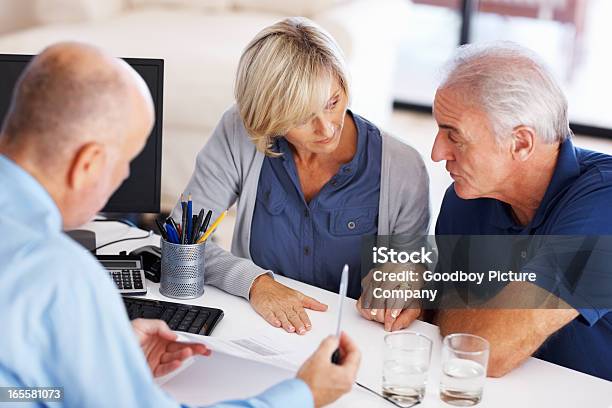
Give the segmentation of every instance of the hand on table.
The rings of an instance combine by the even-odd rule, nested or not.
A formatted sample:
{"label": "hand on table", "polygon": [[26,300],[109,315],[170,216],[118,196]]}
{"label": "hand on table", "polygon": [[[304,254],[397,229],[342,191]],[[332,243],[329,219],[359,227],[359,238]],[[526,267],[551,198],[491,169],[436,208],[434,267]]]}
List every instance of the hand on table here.
{"label": "hand on table", "polygon": [[326,311],[328,306],[312,298],[305,295],[300,292],[287,287],[277,282],[270,275],[261,275],[253,282],[250,293],[250,302],[255,311],[261,315],[267,322],[276,327],[282,327],[288,332],[295,332],[299,334],[304,334],[311,329],[311,323],[305,309],[306,308],[317,311]]}
{"label": "hand on table", "polygon": [[211,352],[205,345],[197,343],[185,343],[176,341],[178,336],[172,332],[165,322],[161,320],[145,319],[136,319],[132,321],[132,326],[152,373],[154,377],[159,377],[167,374],[179,368],[184,360],[195,355],[209,356]]}
{"label": "hand on table", "polygon": [[[309,387],[313,395],[315,407],[319,407],[332,403],[344,394],[350,391],[355,380],[360,363],[361,358],[361,354],[354,342],[343,332],[339,339],[333,336],[330,336],[323,340],[319,347],[301,367],[297,373],[297,377],[305,382]],[[340,349],[340,364],[336,365],[331,362],[332,353],[339,347]]]}
{"label": "hand on table", "polygon": [[[417,302],[412,301],[405,302],[401,299],[375,299],[373,296],[374,289],[378,287],[384,290],[389,290],[406,288],[410,288],[409,284],[400,282],[386,281],[380,282],[373,280],[373,274],[376,269],[372,269],[368,275],[362,279],[362,293],[356,304],[357,311],[366,319],[376,321],[384,324],[384,331],[394,331],[401,330],[409,326],[413,321],[419,317],[421,310]],[[379,269],[387,272],[391,272],[397,269],[401,269],[400,264],[385,264]]]}
{"label": "hand on table", "polygon": [[376,321],[384,324],[384,330],[392,332],[407,328],[410,324],[420,316],[421,310],[420,308],[412,306],[407,309],[395,309],[389,308],[369,309],[363,308],[362,303],[362,297],[356,302],[356,307],[361,316],[368,320]]}

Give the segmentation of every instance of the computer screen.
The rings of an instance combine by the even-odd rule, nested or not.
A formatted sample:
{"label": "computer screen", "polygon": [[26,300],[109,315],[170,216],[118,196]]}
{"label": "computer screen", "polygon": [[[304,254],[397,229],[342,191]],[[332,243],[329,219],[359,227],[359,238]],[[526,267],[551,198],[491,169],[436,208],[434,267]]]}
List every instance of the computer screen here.
{"label": "computer screen", "polygon": [[[160,209],[162,135],[163,87],[164,61],[159,59],[145,59],[123,58],[143,78],[151,93],[155,108],[155,123],[144,149],[132,162],[130,168],[130,175],[108,201],[102,212],[135,213],[143,213],[148,212],[157,213]],[[20,76],[33,56],[29,55],[18,55],[0,54],[0,124],[3,123],[11,102],[14,88]]]}

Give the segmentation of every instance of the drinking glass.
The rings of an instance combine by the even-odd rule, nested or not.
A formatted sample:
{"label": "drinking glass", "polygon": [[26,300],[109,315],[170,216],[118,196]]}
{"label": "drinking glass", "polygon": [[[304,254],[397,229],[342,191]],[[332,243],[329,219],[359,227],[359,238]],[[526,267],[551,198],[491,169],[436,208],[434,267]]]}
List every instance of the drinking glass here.
{"label": "drinking glass", "polygon": [[489,344],[487,340],[475,335],[458,333],[446,336],[443,341],[441,362],[442,366],[440,385],[440,398],[447,403],[457,406],[472,406],[478,404],[482,398],[484,384],[486,376],[489,354]]}
{"label": "drinking glass", "polygon": [[383,396],[393,401],[398,405],[408,407],[420,402],[424,397],[432,350],[432,341],[424,335],[414,332],[399,332],[384,336],[384,355],[382,379],[383,389]]}

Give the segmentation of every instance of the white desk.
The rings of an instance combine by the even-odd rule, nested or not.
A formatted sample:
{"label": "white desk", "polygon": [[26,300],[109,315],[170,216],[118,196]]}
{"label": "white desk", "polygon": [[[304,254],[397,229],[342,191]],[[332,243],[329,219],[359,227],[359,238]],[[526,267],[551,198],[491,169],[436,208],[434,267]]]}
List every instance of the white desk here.
{"label": "white desk", "polygon": [[[537,359],[531,357],[527,362],[503,378],[498,379],[486,378],[483,400],[478,406],[499,408],[510,407],[569,407],[612,408],[612,382],[607,381]],[[255,313],[246,300],[228,294],[207,285],[203,297],[183,303],[219,308],[225,311],[225,316],[214,331],[213,336],[230,337],[243,337],[261,333],[278,332]],[[343,319],[343,329],[358,343],[363,355],[358,380],[378,384],[379,391],[382,366],[382,344],[385,333],[380,324],[368,321],[360,317],[355,309],[353,300],[348,300]],[[288,345],[315,350],[322,338],[335,331],[336,294],[280,276],[276,279],[286,285],[329,305],[328,311],[324,313],[308,311],[314,328],[304,336],[287,333],[283,334]],[[426,396],[420,407],[451,407],[438,398],[439,361],[441,340],[437,326],[417,321],[410,326],[409,330],[420,332],[435,340]],[[117,239],[142,235],[146,232],[118,223],[88,223],[84,228],[97,231],[98,246]],[[336,402],[333,407],[393,408],[392,404],[356,386],[353,391]],[[123,242],[106,247],[98,252],[102,254],[115,254],[123,250],[129,251],[147,244],[159,245],[159,236],[153,236],[147,239]],[[148,298],[177,302],[159,294],[159,285],[148,281]]]}

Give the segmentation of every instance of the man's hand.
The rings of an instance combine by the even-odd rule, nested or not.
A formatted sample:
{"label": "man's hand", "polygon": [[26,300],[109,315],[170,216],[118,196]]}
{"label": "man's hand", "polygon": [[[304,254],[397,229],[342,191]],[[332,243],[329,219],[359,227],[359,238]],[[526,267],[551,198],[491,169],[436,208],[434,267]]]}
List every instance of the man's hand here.
{"label": "man's hand", "polygon": [[282,327],[288,332],[295,332],[299,334],[304,334],[311,329],[311,323],[304,309],[305,308],[317,311],[326,311],[328,306],[312,298],[305,295],[300,292],[287,287],[277,282],[268,275],[261,275],[253,282],[250,293],[250,302],[253,308],[267,321],[272,325],[276,327]]}
{"label": "man's hand", "polygon": [[[344,394],[350,391],[355,380],[361,358],[361,354],[353,341],[343,332],[339,339],[332,336],[327,337],[313,354],[302,366],[297,373],[297,377],[305,382],[309,387],[313,395],[315,407],[320,407],[324,405],[332,403]],[[332,354],[340,346],[340,365],[331,363]]]}
{"label": "man's hand", "polygon": [[419,307],[413,306],[407,309],[394,309],[390,308],[380,309],[365,309],[362,305],[362,297],[356,302],[356,307],[361,316],[368,320],[376,321],[384,324],[384,330],[392,332],[407,328],[410,324],[420,316],[421,310]]}
{"label": "man's hand", "polygon": [[362,280],[362,293],[356,304],[356,308],[361,315],[368,320],[376,321],[384,324],[384,331],[394,331],[401,330],[409,326],[413,321],[419,317],[421,310],[417,303],[410,301],[407,303],[400,299],[391,300],[379,299],[373,299],[373,293],[375,288],[380,288],[384,290],[389,290],[407,288],[415,289],[414,283],[407,283],[391,281],[386,281],[378,282],[373,279],[373,274],[376,270],[380,270],[384,272],[397,272],[402,270],[411,268],[418,272],[422,269],[422,265],[404,264],[393,264],[390,263],[382,265],[377,269],[372,269]]}
{"label": "man's hand", "polygon": [[184,360],[195,355],[209,356],[211,352],[205,345],[196,343],[181,343],[176,341],[178,336],[172,332],[165,322],[161,320],[143,319],[136,319],[132,322],[132,326],[154,377],[159,377],[167,374],[179,368]]}

